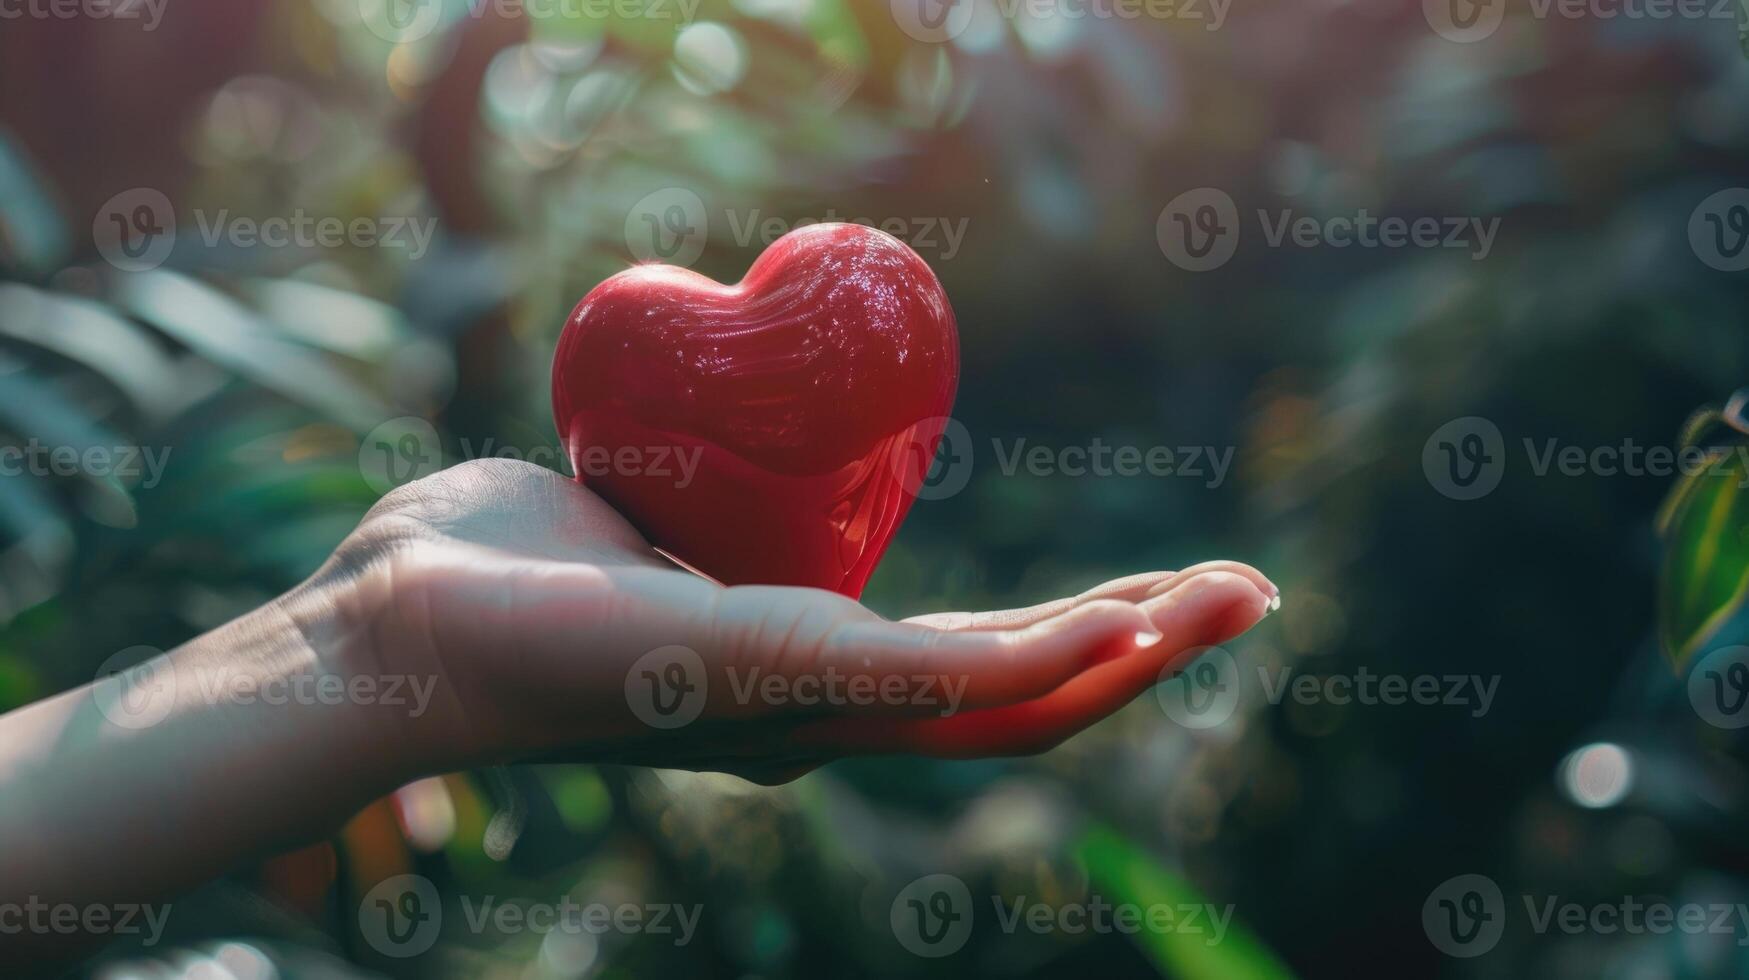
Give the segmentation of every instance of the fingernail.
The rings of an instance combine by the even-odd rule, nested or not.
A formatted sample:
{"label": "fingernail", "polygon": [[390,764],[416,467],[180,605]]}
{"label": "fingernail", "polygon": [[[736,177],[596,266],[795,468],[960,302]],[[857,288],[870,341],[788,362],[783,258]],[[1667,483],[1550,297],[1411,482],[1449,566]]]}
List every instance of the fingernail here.
{"label": "fingernail", "polygon": [[1138,648],[1148,648],[1160,642],[1163,638],[1163,634],[1156,631],[1148,630],[1150,631],[1138,631],[1135,635],[1135,641]]}
{"label": "fingernail", "polygon": [[1279,610],[1282,604],[1282,598],[1279,591],[1269,596],[1265,611],[1263,615],[1265,617]]}

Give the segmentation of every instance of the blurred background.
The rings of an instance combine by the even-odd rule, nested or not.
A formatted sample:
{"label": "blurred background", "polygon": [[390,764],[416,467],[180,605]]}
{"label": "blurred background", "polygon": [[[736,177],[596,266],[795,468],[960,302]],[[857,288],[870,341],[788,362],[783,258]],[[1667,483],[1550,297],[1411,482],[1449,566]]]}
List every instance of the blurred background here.
{"label": "blurred background", "polygon": [[[332,841],[249,868],[178,901],[162,944],[113,943],[80,972],[99,977],[432,977],[1347,976],[1731,977],[1749,975],[1749,792],[1743,743],[1749,516],[1733,391],[1749,383],[1749,77],[1737,1],[1669,6],[1531,2],[919,0],[198,0],[20,3],[0,23],[0,446],[21,450],[0,479],[0,711],[85,682],[117,658],[175,646],[298,583],[393,484],[465,458],[509,454],[561,469],[546,385],[555,336],[572,304],[605,276],[652,256],[737,280],[769,238],[803,221],[867,219],[909,241],[942,278],[960,321],[965,484],[915,506],[864,598],[884,615],[1028,604],[1131,572],[1224,557],[1254,562],[1284,589],[1283,609],[1195,671],[1046,755],[994,761],[853,760],[774,789],[713,775],[588,766],[523,767],[425,780],[371,807]],[[678,903],[704,909],[691,942],[638,931],[469,930],[463,910],[488,895],[505,902]],[[1064,906],[1093,901],[1225,911],[1224,931],[1004,929],[990,899]],[[991,447],[1204,449],[1200,472],[1129,476],[1004,470]],[[889,916],[908,884],[941,873],[964,883],[978,911],[947,955],[915,955]],[[445,913],[442,933],[411,957],[369,930],[360,905],[379,884],[410,873],[433,883]],[[1743,912],[1707,929],[1608,927],[1604,910],[1634,902]],[[1427,704],[1341,697],[1368,676],[1436,684]],[[1368,219],[1435,220],[1438,239],[1355,241]],[[1627,457],[1684,444],[1710,463],[1698,476]],[[1576,930],[1536,918],[1550,901],[1586,909]],[[1303,698],[1273,681],[1313,677]]]}

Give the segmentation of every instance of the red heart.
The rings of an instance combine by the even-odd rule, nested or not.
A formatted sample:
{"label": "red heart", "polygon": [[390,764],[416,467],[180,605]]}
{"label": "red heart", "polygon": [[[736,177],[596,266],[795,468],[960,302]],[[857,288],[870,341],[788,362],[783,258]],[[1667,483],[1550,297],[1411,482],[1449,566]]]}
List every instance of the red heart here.
{"label": "red heart", "polygon": [[796,230],[770,245],[739,284],[726,286],[683,268],[650,263],[617,274],[596,287],[574,309],[559,340],[552,374],[556,426],[578,478],[619,510],[660,549],[727,584],[757,583],[814,586],[857,597],[909,508],[940,439],[958,380],[958,345],[955,321],[945,293],[927,264],[900,240],[854,224],[820,224]]}

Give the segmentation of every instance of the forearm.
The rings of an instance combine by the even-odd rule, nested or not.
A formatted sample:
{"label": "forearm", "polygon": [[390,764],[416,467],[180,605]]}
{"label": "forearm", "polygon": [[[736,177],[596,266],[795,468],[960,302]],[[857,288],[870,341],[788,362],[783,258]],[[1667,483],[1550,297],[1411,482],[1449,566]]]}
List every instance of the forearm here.
{"label": "forearm", "polygon": [[320,592],[305,589],[160,657],[149,673],[111,677],[0,717],[0,889],[0,963],[25,962],[110,938],[121,915],[131,914],[141,936],[153,920],[140,913],[144,903],[161,916],[169,898],[252,857],[320,837],[404,775],[391,708],[355,698],[356,669],[335,653],[346,646],[344,628]]}

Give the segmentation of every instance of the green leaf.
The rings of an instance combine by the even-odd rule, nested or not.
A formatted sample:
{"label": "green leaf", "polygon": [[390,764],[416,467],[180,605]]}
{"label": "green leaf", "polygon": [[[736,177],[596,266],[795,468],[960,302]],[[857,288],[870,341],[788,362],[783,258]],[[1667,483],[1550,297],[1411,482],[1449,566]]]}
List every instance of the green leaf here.
{"label": "green leaf", "polygon": [[191,394],[199,390],[194,378],[160,348],[147,329],[116,315],[109,307],[89,299],[46,292],[22,284],[0,283],[0,335],[52,352],[93,371],[121,391],[150,421],[165,420],[186,404]]}
{"label": "green leaf", "polygon": [[90,459],[89,453],[113,454],[134,445],[90,418],[84,408],[65,398],[55,386],[27,374],[22,364],[0,354],[0,427],[55,453],[67,452],[73,459],[71,467],[93,492],[88,499],[89,515],[115,527],[132,527],[137,513],[130,491],[113,473],[85,467],[80,461]]}
{"label": "green leaf", "polygon": [[1708,450],[1707,465],[1684,474],[1662,509],[1660,522],[1666,543],[1659,595],[1659,630],[1664,651],[1678,671],[1742,606],[1749,591],[1749,495],[1742,486],[1749,478],[1741,455],[1734,447]]}
{"label": "green leaf", "polygon": [[0,266],[13,266],[34,275],[45,276],[61,266],[71,248],[69,229],[53,203],[57,197],[48,190],[49,183],[35,168],[25,154],[23,146],[0,128]]}
{"label": "green leaf", "polygon": [[[1292,977],[1291,972],[1258,939],[1229,916],[1225,930],[1216,942],[1205,914],[1201,932],[1142,930],[1134,935],[1162,975],[1193,980],[1262,980]],[[1187,880],[1167,869],[1152,856],[1108,826],[1095,825],[1074,844],[1074,854],[1085,865],[1096,888],[1110,901],[1147,908],[1158,906],[1176,910],[1183,906],[1210,906],[1206,898]]]}
{"label": "green leaf", "polygon": [[117,303],[123,310],[170,335],[209,360],[361,433],[398,414],[316,351],[293,341],[250,309],[202,281],[160,269],[126,276],[119,281]]}

